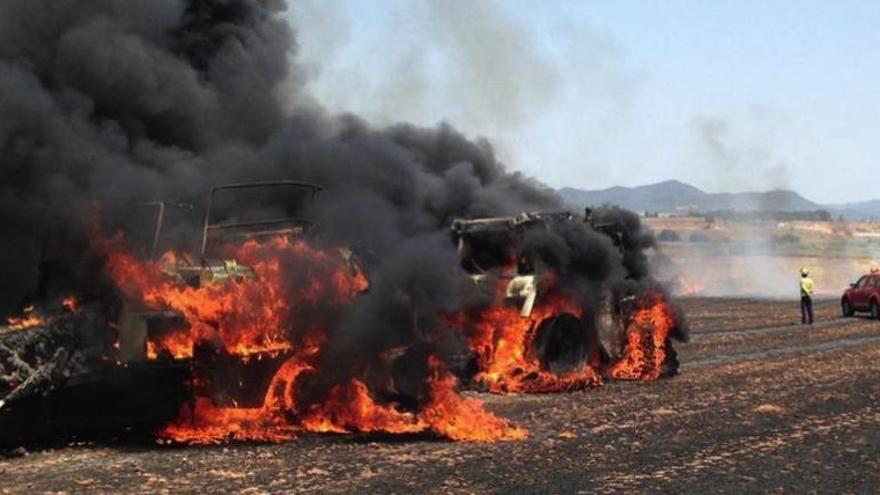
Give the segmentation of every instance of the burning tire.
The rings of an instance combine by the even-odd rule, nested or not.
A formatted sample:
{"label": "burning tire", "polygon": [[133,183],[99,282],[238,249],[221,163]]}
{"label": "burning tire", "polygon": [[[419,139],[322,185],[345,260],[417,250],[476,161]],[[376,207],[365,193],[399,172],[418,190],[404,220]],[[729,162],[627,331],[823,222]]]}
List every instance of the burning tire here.
{"label": "burning tire", "polygon": [[543,320],[537,328],[533,346],[533,351],[545,368],[551,371],[558,373],[573,369],[585,359],[587,352],[587,343],[581,330],[581,321],[573,315],[567,313]]}
{"label": "burning tire", "polygon": [[585,361],[595,368],[608,360],[608,354],[598,339],[597,332],[583,320],[569,313],[565,313],[545,319],[537,327],[532,350],[544,369],[556,373],[566,373],[580,368]]}
{"label": "burning tire", "polygon": [[[424,403],[429,393],[424,377],[429,373],[428,363],[431,357],[437,357],[460,385],[466,388],[473,385],[472,380],[479,370],[476,357],[468,348],[468,344],[458,332],[449,331],[433,342],[419,342],[404,349],[392,350],[388,355],[388,362],[381,366],[387,367],[387,371],[376,373],[377,368],[372,369],[365,378],[366,382],[374,387],[378,386],[377,395],[385,400],[398,403],[405,408],[414,410]],[[386,379],[375,379],[387,375]]]}
{"label": "burning tire", "polygon": [[633,301],[633,305],[626,317],[625,344],[620,355],[606,371],[611,378],[627,380],[653,380],[664,377],[677,375],[679,366],[677,354],[672,345],[672,338],[686,339],[675,312],[657,293]]}
{"label": "burning tire", "polygon": [[391,364],[391,375],[393,382],[394,395],[385,397],[399,403],[404,409],[415,410],[425,401],[428,394],[427,385],[423,379],[428,373],[427,359],[436,352],[431,345],[422,343],[411,346]]}

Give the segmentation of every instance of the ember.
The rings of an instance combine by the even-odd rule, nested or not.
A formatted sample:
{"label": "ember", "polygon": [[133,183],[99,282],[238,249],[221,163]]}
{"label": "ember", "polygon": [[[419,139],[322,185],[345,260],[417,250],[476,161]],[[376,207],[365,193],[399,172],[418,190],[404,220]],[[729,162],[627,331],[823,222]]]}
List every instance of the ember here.
{"label": "ember", "polygon": [[193,405],[184,406],[179,419],[163,428],[159,433],[160,442],[196,444],[216,444],[231,440],[250,441],[281,442],[295,439],[295,429],[280,415],[262,408],[217,407],[208,397],[197,397]]}
{"label": "ember", "polygon": [[39,315],[35,310],[33,305],[25,307],[20,316],[12,317],[7,317],[8,327],[13,330],[22,330],[34,327],[45,323],[46,319]]}

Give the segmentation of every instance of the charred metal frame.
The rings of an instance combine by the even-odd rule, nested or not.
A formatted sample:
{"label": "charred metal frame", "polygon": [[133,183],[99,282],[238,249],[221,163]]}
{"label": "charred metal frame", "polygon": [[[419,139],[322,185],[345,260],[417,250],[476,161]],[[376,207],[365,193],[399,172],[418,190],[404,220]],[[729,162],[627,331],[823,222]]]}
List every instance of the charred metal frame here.
{"label": "charred metal frame", "polygon": [[202,262],[206,263],[206,251],[208,235],[211,231],[246,227],[278,225],[295,223],[305,226],[313,225],[313,221],[303,218],[293,217],[267,220],[265,221],[235,222],[211,224],[211,216],[215,193],[223,190],[238,189],[252,189],[272,187],[297,187],[311,191],[311,200],[314,200],[317,193],[323,190],[322,186],[309,182],[289,180],[280,180],[278,181],[227,184],[215,187],[210,191],[207,204],[200,251]]}
{"label": "charred metal frame", "polygon": [[560,222],[572,220],[575,217],[570,213],[566,211],[560,212],[524,212],[515,216],[468,219],[458,218],[453,221],[451,228],[454,235],[461,237],[468,234],[474,234],[498,231],[505,231],[532,225],[536,225],[541,223]]}
{"label": "charred metal frame", "polygon": [[171,207],[188,210],[192,213],[194,212],[194,208],[191,204],[183,203],[177,203],[161,201],[153,201],[144,203],[145,206],[156,206],[158,210],[157,218],[150,250],[150,259],[155,259],[156,252],[163,227],[165,213],[166,207]]}

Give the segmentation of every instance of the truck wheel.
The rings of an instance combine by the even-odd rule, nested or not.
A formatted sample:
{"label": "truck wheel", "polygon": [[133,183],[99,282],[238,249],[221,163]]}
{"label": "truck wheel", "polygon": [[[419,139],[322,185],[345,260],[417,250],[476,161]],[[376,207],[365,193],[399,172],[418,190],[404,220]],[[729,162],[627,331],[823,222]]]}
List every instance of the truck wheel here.
{"label": "truck wheel", "polygon": [[853,316],[854,312],[850,305],[848,301],[848,300],[843,299],[841,303],[841,307],[842,313],[844,317],[849,317]]}
{"label": "truck wheel", "polygon": [[541,364],[548,370],[557,373],[564,373],[578,368],[588,356],[588,342],[583,323],[580,319],[570,313],[564,313],[544,320],[538,326],[533,344],[533,351]]}
{"label": "truck wheel", "polygon": [[872,300],[870,304],[870,310],[871,318],[876,319],[880,319],[880,304],[879,306],[876,300]]}

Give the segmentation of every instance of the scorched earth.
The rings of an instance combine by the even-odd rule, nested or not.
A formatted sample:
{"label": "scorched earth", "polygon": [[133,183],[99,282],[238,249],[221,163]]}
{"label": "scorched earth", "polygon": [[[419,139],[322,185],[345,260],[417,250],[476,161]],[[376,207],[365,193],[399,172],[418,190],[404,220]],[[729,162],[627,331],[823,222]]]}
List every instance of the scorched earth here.
{"label": "scorched earth", "polygon": [[522,492],[767,492],[790,493],[821,492],[867,493],[880,483],[880,407],[876,404],[880,393],[880,324],[861,318],[840,319],[835,300],[817,301],[818,324],[810,328],[795,324],[796,301],[691,298],[682,301],[691,321],[692,343],[679,345],[681,375],[651,383],[613,382],[581,392],[540,395],[478,395],[491,410],[530,430],[525,440],[490,444],[446,441],[416,436],[304,436],[285,444],[234,444],[204,447],[161,447],[149,442],[122,441],[9,452],[0,463],[1,493],[83,492],[182,493],[196,492],[305,493],[406,492],[465,493]]}

